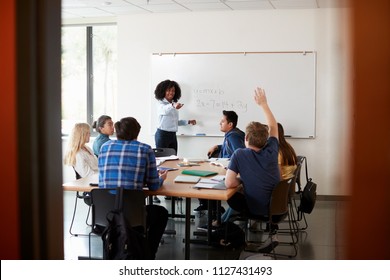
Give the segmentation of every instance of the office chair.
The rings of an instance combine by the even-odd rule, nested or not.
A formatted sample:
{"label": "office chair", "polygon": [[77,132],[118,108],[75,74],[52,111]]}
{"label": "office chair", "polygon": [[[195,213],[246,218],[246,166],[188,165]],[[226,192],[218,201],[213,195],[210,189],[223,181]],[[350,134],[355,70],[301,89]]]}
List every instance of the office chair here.
{"label": "office chair", "polygon": [[[78,202],[78,199],[83,199],[84,201],[88,206],[88,210],[87,214],[86,221],[85,221],[88,226],[92,226],[88,222],[89,217],[91,208],[91,204],[90,193],[88,192],[83,192],[81,195],[81,192],[77,191],[76,194],[74,208],[73,214],[71,222],[69,229],[69,233],[73,236],[77,236],[82,235],[86,236],[88,234],[73,233],[72,230],[76,213],[77,206]],[[75,171],[75,176],[77,180],[82,178],[78,172],[73,167],[74,173]]]}
{"label": "office chair", "polygon": [[[298,232],[303,228],[300,228],[297,209],[296,199],[300,192],[300,175],[302,164],[304,160],[304,157],[298,155],[297,160],[297,165],[296,169],[292,178],[291,177],[292,181],[290,185],[289,198],[288,204],[289,206],[289,215],[288,217],[290,222],[293,223],[293,227],[295,234],[296,240],[295,238],[295,243],[299,242],[298,241]],[[280,229],[279,232],[282,233],[289,233],[290,229],[291,228],[286,228],[288,229]]]}
{"label": "office chair", "polygon": [[[154,153],[156,158],[159,157],[164,157],[174,155],[176,155],[176,150],[172,148],[153,148]],[[153,197],[153,202],[158,203],[160,203],[161,202],[159,198],[156,196]],[[166,199],[171,199],[170,197],[166,197]]]}
{"label": "office chair", "polygon": [[153,150],[156,158],[157,157],[163,157],[167,156],[176,155],[176,150],[172,148],[153,148]]}
{"label": "office chair", "polygon": [[[172,148],[153,148],[154,153],[156,158],[159,157],[163,157],[167,156],[176,155],[176,150]],[[176,230],[174,230],[166,229],[164,233],[167,234],[174,235],[176,234]],[[175,203],[175,199],[173,199],[170,197],[165,197],[165,199],[171,199],[172,201],[172,214],[174,211]],[[158,203],[160,203],[160,200],[155,196],[153,197],[153,202]],[[162,238],[162,243],[164,243],[164,241]]]}
{"label": "office chair", "polygon": [[[96,235],[101,236],[104,230],[108,224],[107,215],[109,212],[115,209],[116,189],[110,189],[96,188],[91,191],[92,224],[92,228],[89,234],[89,259],[91,259],[91,235]],[[128,224],[135,228],[145,231],[146,227],[145,200],[145,196],[142,190],[133,190],[123,189],[123,213]]]}
{"label": "office chair", "polygon": [[[268,217],[259,216],[253,215],[247,215],[245,218],[261,222],[266,222],[270,225],[278,225],[282,222],[288,217],[289,230],[289,234],[291,238],[291,242],[279,242],[280,245],[287,244],[292,246],[294,250],[292,254],[286,254],[276,253],[274,248],[272,248],[272,256],[276,259],[277,256],[282,256],[292,258],[296,256],[298,251],[295,238],[296,230],[293,222],[290,215],[289,198],[289,194],[292,186],[295,182],[294,178],[288,178],[290,179],[283,180],[278,183],[272,192],[269,208],[269,213]],[[262,243],[255,243],[249,244],[248,242],[248,246],[244,249],[247,251],[258,252],[261,248]],[[268,238],[271,239],[271,231]]]}
{"label": "office chair", "polygon": [[[299,200],[303,190],[303,188],[301,182],[301,170],[306,158],[305,156],[298,156],[298,158],[299,170],[297,167],[296,176],[296,183],[298,190],[297,188],[296,195],[297,193]],[[301,227],[298,225],[299,230],[305,230],[308,228],[308,224],[305,215],[305,213],[298,210],[298,207],[296,203],[296,196],[294,196],[294,206],[296,211],[297,212],[293,211],[295,216],[295,212],[297,216],[296,220],[299,222],[303,221],[305,226]],[[307,174],[307,170],[306,169],[306,172]],[[306,168],[307,169],[307,165]]]}

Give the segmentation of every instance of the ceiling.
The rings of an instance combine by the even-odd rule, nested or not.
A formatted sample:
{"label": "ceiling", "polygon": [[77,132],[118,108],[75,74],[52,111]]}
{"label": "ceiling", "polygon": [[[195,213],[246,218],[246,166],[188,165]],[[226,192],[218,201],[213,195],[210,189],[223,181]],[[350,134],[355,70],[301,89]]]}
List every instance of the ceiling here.
{"label": "ceiling", "polygon": [[62,19],[79,19],[103,17],[113,17],[121,15],[143,14],[150,13],[173,13],[188,12],[211,11],[253,10],[292,9],[305,9],[328,8],[337,8],[346,7],[348,0],[62,0]]}

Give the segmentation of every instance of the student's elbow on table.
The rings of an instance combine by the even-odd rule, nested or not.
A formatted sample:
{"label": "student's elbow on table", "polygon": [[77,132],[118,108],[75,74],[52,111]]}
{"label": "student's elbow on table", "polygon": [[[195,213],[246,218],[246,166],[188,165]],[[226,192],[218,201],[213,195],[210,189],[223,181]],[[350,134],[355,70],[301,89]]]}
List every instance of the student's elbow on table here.
{"label": "student's elbow on table", "polygon": [[236,180],[232,180],[228,178],[225,179],[225,184],[226,188],[233,188],[237,187],[240,183],[240,181]]}

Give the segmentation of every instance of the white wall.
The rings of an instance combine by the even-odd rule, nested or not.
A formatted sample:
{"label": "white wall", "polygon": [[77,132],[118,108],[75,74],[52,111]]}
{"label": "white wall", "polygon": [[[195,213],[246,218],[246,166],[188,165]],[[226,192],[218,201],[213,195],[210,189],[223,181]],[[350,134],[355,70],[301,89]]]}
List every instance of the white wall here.
{"label": "white wall", "polygon": [[[154,139],[150,128],[151,98],[155,85],[150,85],[150,55],[154,52],[210,52],[247,51],[279,51],[312,50],[317,52],[316,139],[290,139],[297,153],[308,157],[310,175],[318,184],[318,195],[349,195],[348,190],[340,188],[346,171],[344,151],[346,146],[348,86],[349,75],[347,51],[347,28],[346,23],[347,9],[311,9],[306,10],[279,10],[249,11],[159,14],[124,16],[118,18],[118,108],[117,117],[133,116],[138,119],[142,127],[139,140],[154,146]],[[179,156],[204,158],[209,146],[222,142],[221,138],[204,137],[200,138],[184,137],[179,139]],[[219,129],[219,119],[215,119],[216,129]],[[271,108],[278,104],[270,104]]]}

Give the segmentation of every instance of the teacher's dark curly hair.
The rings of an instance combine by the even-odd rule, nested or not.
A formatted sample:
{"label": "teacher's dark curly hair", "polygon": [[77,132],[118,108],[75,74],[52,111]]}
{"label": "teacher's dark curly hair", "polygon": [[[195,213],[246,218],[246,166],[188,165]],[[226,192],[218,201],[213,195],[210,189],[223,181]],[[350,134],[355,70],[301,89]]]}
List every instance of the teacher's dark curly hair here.
{"label": "teacher's dark curly hair", "polygon": [[155,92],[155,98],[158,100],[163,100],[165,97],[166,91],[171,88],[174,87],[175,89],[175,94],[173,98],[173,102],[177,102],[181,97],[181,90],[179,85],[177,82],[169,80],[166,80],[161,82],[157,85],[154,94]]}

